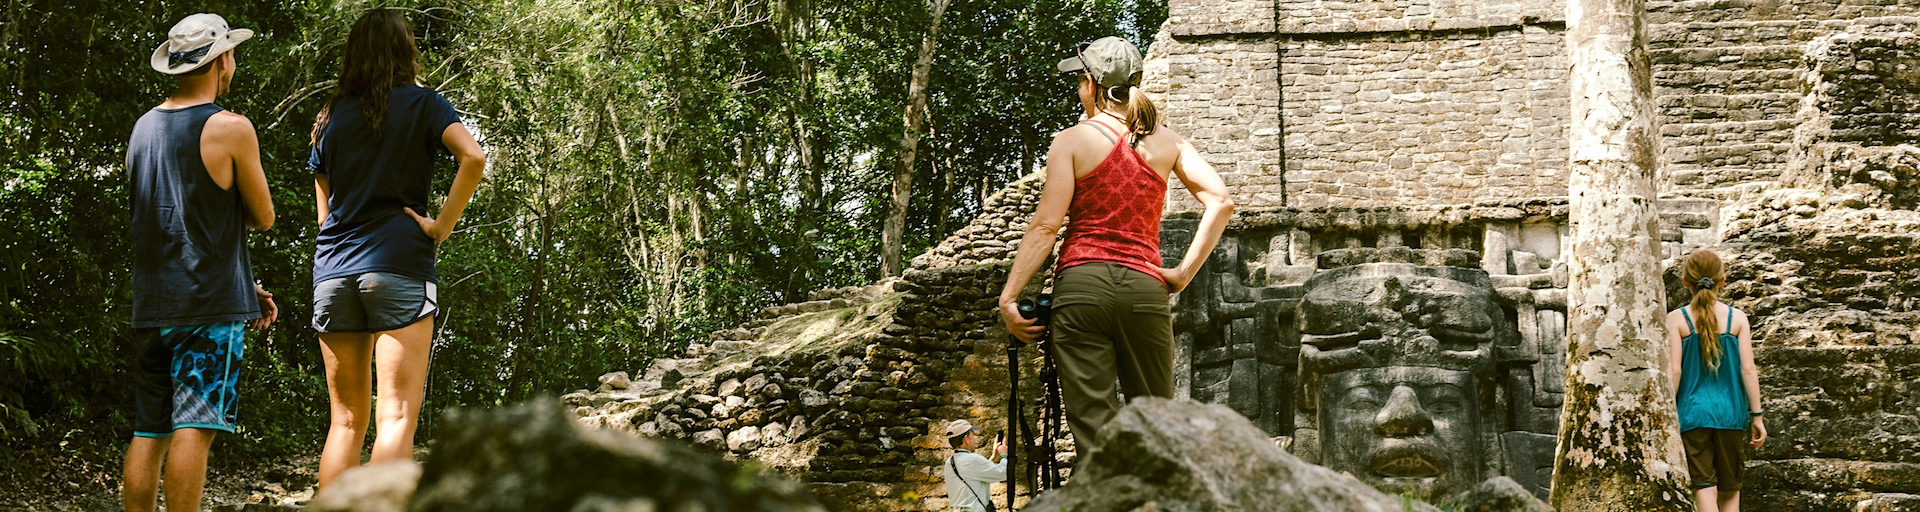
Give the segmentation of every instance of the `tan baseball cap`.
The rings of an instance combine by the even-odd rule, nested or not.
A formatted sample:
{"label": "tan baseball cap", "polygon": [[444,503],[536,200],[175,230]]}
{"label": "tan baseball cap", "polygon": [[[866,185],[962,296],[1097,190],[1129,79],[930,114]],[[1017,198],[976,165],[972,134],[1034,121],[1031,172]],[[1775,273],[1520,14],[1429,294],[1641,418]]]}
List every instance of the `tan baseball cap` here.
{"label": "tan baseball cap", "polygon": [[1140,72],[1142,67],[1142,55],[1136,46],[1122,38],[1110,36],[1077,46],[1075,56],[1058,62],[1058,69],[1063,72],[1088,72],[1098,84],[1105,87],[1114,87],[1129,84],[1133,75]]}
{"label": "tan baseball cap", "polygon": [[977,429],[966,420],[960,419],[953,421],[947,425],[946,429],[947,437],[955,437]]}
{"label": "tan baseball cap", "polygon": [[248,29],[231,29],[225,19],[217,14],[201,13],[184,18],[169,30],[167,41],[158,47],[150,58],[150,65],[159,72],[176,75],[197,69],[253,36],[254,32]]}

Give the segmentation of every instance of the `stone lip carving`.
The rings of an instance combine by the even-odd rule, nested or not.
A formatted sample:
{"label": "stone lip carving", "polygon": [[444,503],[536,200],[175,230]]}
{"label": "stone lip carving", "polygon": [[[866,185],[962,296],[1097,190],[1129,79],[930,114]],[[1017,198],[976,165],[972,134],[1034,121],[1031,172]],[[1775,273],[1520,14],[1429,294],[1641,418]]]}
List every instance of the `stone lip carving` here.
{"label": "stone lip carving", "polygon": [[1387,492],[1405,493],[1432,500],[1467,490],[1490,475],[1483,441],[1483,418],[1493,411],[1492,346],[1517,334],[1493,295],[1491,281],[1483,270],[1454,267],[1432,267],[1401,263],[1369,263],[1325,271],[1309,279],[1296,316],[1300,334],[1304,408],[1315,410],[1320,434],[1321,462],[1334,470],[1347,471]]}

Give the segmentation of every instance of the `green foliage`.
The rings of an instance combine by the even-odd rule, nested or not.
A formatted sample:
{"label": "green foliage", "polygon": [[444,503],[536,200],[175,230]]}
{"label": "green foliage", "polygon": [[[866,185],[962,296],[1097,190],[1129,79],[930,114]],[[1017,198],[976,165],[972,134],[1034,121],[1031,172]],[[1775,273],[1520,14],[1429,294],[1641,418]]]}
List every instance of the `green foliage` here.
{"label": "green foliage", "polygon": [[[98,442],[122,442],[129,425],[129,281],[124,145],[135,119],[172,89],[171,80],[148,69],[145,61],[172,22],[192,12],[213,11],[259,34],[238,49],[239,73],[222,105],[255,121],[280,222],[249,240],[255,272],[282,305],[281,321],[263,333],[250,333],[242,394],[243,443],[223,443],[220,449],[255,454],[317,451],[325,421],[325,384],[309,319],[314,199],[305,162],[309,124],[329,95],[349,25],[372,4],[407,9],[422,48],[424,84],[448,96],[490,154],[488,174],[455,235],[439,249],[441,305],[422,439],[431,438],[439,410],[564,392],[610,369],[634,369],[739,322],[763,306],[803,299],[809,290],[866,283],[878,276],[878,242],[913,52],[929,20],[921,0],[516,1],[512,0],[212,2],[29,0],[0,6],[0,134],[10,142],[0,149],[0,435],[9,447],[31,445],[76,430]],[[1117,33],[1144,45],[1165,15],[1165,0],[958,0],[946,12],[930,90],[930,113],[909,223],[909,258],[965,224],[988,194],[1037,165],[1052,132],[1071,123],[1079,108],[1052,67],[1075,43]],[[444,190],[454,169],[447,164],[435,181]]]}

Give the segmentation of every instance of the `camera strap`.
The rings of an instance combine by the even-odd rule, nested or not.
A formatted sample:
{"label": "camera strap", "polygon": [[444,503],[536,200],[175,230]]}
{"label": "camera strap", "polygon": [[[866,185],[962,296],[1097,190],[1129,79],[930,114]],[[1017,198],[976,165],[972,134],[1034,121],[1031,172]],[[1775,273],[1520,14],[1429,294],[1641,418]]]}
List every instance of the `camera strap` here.
{"label": "camera strap", "polygon": [[[972,487],[970,482],[958,472],[956,460],[958,453],[957,451],[954,455],[949,458],[948,463],[955,476],[976,500],[984,504],[984,505],[989,512],[997,512],[996,505],[989,499],[982,499]],[[1010,494],[1010,504],[1012,499]],[[1011,485],[1011,479],[1008,484]]]}

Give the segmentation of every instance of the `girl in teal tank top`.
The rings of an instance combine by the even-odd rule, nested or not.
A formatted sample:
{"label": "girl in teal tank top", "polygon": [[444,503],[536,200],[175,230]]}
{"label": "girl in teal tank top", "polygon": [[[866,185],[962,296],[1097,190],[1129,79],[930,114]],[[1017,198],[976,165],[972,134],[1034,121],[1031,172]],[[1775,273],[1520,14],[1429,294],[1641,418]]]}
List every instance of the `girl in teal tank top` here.
{"label": "girl in teal tank top", "polygon": [[1690,254],[1682,265],[1682,280],[1694,296],[1688,305],[1671,312],[1667,315],[1670,370],[1676,392],[1677,415],[1698,510],[1710,512],[1737,511],[1747,446],[1758,448],[1766,438],[1751,342],[1751,326],[1743,312],[1716,300],[1726,280],[1723,263],[1716,253],[1703,249]]}

